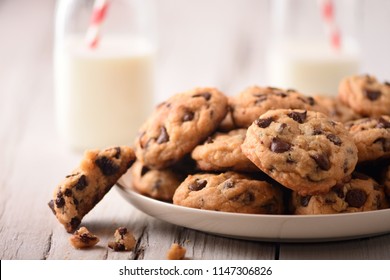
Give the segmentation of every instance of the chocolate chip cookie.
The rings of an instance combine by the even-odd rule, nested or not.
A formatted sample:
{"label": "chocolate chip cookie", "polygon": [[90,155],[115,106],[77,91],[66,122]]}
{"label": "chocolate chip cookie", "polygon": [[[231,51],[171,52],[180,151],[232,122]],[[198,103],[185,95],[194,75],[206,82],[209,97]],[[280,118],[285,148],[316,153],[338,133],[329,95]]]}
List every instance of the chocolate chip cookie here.
{"label": "chocolate chip cookie", "polygon": [[140,129],[140,135],[136,142],[136,153],[137,157],[144,165],[154,169],[162,169],[172,165],[181,159],[186,154],[191,152],[194,147],[203,141],[214,132],[226,115],[227,111],[227,99],[221,92],[214,88],[197,88],[187,92],[176,94],[158,106],[153,114],[150,118]]}
{"label": "chocolate chip cookie", "polygon": [[341,123],[333,121],[323,113],[311,111],[284,109],[278,109],[269,111],[258,118],[248,129],[242,149],[245,155],[263,171],[284,186],[298,192],[301,195],[309,195],[328,192],[336,183],[352,173],[357,162],[357,149],[350,135]]}
{"label": "chocolate chip cookie", "polygon": [[390,115],[390,83],[388,82],[380,83],[374,76],[366,75],[356,75],[344,78],[340,83],[339,88],[339,97],[341,101],[351,108],[357,113],[363,116],[373,116]]}
{"label": "chocolate chip cookie", "polygon": [[349,131],[357,147],[358,151],[358,161],[361,162],[372,160],[378,160],[378,159],[390,157],[390,116],[382,115],[384,116],[378,117],[365,118],[345,123],[345,126]]}
{"label": "chocolate chip cookie", "polygon": [[279,214],[283,213],[283,197],[281,189],[276,185],[274,186],[265,181],[256,180],[248,176],[233,172],[228,172],[219,174],[199,174],[189,175],[185,180],[178,188],[175,193],[173,199],[173,204],[194,208],[218,211],[242,213],[265,214]]}
{"label": "chocolate chip cookie", "polygon": [[69,232],[73,232],[79,225],[83,217],[98,203],[117,181],[130,167],[136,158],[134,152],[130,147],[124,146],[119,147],[115,147],[104,150],[94,150],[86,151],[80,165],[57,186],[53,195],[53,199],[48,203],[50,207],[60,223],[64,225],[65,229]]}
{"label": "chocolate chip cookie", "polygon": [[353,111],[351,108],[343,104],[339,99],[332,97],[318,95],[314,96],[313,97],[318,104],[327,110],[327,115],[334,120],[337,121],[344,123],[349,121],[354,120],[361,118],[361,116]]}
{"label": "chocolate chip cookie", "polygon": [[135,190],[140,193],[155,199],[164,201],[171,202],[174,193],[176,189],[181,183],[185,179],[184,175],[174,170],[170,169],[163,169],[159,170],[155,169],[151,169],[143,165],[140,161],[136,161],[131,168],[131,173],[132,185]]}
{"label": "chocolate chip cookie", "polygon": [[251,172],[257,172],[261,171],[241,152],[241,146],[244,141],[246,134],[246,129],[237,129],[226,133],[218,132],[211,136],[202,144],[197,146],[192,152],[192,157],[197,163],[198,169],[206,171],[226,171]]}
{"label": "chocolate chip cookie", "polygon": [[294,192],[293,191],[292,198],[293,214],[331,214],[353,212],[359,212],[376,210],[388,208],[388,203],[387,203],[383,187],[371,178],[363,174],[357,173],[353,173],[352,178],[346,182],[339,183],[332,187],[329,193],[310,196],[301,196]]}
{"label": "chocolate chip cookie", "polygon": [[271,109],[300,109],[318,111],[326,113],[326,109],[323,108],[316,103],[315,99],[311,97],[307,97],[300,93],[294,90],[287,90],[271,87],[263,87],[253,86],[246,89],[237,96],[232,98],[232,113],[233,121],[237,127],[246,128],[250,126],[259,116]]}

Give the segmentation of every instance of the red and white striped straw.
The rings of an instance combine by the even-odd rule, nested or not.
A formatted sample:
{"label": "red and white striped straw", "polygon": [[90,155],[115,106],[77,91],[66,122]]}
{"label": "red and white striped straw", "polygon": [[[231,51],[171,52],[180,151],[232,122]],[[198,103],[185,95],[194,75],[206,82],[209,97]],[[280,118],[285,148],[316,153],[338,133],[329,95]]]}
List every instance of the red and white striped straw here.
{"label": "red and white striped straw", "polygon": [[86,41],[89,47],[92,49],[96,48],[98,46],[100,39],[100,29],[103,22],[105,18],[107,12],[109,1],[110,0],[95,0],[89,27],[87,31],[86,37]]}
{"label": "red and white striped straw", "polygon": [[325,27],[326,31],[329,37],[332,48],[336,50],[339,50],[341,46],[341,38],[340,31],[335,21],[333,0],[322,0],[321,3],[321,10],[323,21],[324,19]]}

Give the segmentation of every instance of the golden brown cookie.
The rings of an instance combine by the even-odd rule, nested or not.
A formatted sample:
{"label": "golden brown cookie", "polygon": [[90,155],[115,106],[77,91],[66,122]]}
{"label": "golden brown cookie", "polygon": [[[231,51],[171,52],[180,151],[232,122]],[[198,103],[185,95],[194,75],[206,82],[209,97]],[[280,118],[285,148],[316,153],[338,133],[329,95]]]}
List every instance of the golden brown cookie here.
{"label": "golden brown cookie", "polygon": [[79,167],[77,168],[60,183],[56,188],[53,195],[53,199],[48,203],[50,207],[60,223],[64,225],[65,229],[69,232],[73,232],[80,224],[83,217],[100,201],[116,182],[130,167],[135,160],[135,155],[133,150],[129,147],[125,146],[109,148],[104,150],[94,150],[86,151]]}
{"label": "golden brown cookie", "polygon": [[171,202],[175,191],[177,188],[186,177],[182,174],[172,169],[163,169],[159,170],[155,169],[150,169],[142,164],[140,161],[136,161],[131,168],[131,173],[132,185],[134,189],[138,192],[142,194],[158,200],[166,201]]}
{"label": "golden brown cookie", "polygon": [[353,111],[351,108],[343,104],[338,98],[318,95],[313,96],[313,97],[320,106],[321,106],[327,110],[327,115],[334,120],[340,122],[344,123],[349,121],[354,120],[361,118],[361,116]]}
{"label": "golden brown cookie", "polygon": [[281,189],[276,185],[274,186],[265,181],[256,180],[248,176],[232,172],[218,174],[199,174],[189,175],[176,191],[173,198],[173,203],[177,205],[207,210],[242,213],[265,214],[279,214],[283,213],[283,195]]}
{"label": "golden brown cookie", "polygon": [[361,162],[381,159],[385,158],[390,157],[390,116],[382,115],[384,116],[378,117],[365,118],[345,123],[345,126],[349,131],[357,147],[358,151],[358,161]]}
{"label": "golden brown cookie", "polygon": [[171,166],[180,160],[187,154],[197,145],[206,139],[209,135],[213,133],[225,117],[227,112],[227,98],[221,92],[214,88],[197,88],[186,92],[177,94],[158,106],[153,114],[141,128],[139,137],[136,142],[136,153],[137,157],[144,165],[154,169],[162,169]]}
{"label": "golden brown cookie", "polygon": [[246,134],[246,129],[237,129],[226,133],[218,132],[211,136],[202,144],[197,146],[192,152],[192,157],[197,163],[198,169],[206,171],[227,171],[250,172],[257,172],[261,171],[241,152],[241,146],[244,141]]}
{"label": "golden brown cookie", "polygon": [[336,183],[352,173],[357,163],[357,149],[350,135],[341,123],[333,121],[327,116],[319,112],[287,109],[278,109],[269,111],[258,118],[248,129],[246,138],[242,147],[244,154],[264,172],[284,186],[298,192],[301,195],[327,193]]}
{"label": "golden brown cookie", "polygon": [[352,178],[346,182],[336,184],[331,189],[329,193],[311,196],[301,196],[294,192],[293,191],[292,198],[293,213],[301,215],[314,214],[330,214],[354,212],[360,212],[384,209],[389,207],[385,197],[384,188],[371,178],[361,173],[353,173]]}
{"label": "golden brown cookie", "polygon": [[318,111],[326,113],[326,110],[317,104],[314,98],[306,96],[294,90],[287,90],[271,87],[263,87],[253,86],[246,89],[236,96],[233,97],[231,103],[233,122],[237,127],[246,128],[250,126],[259,116],[265,113],[269,110],[276,109],[300,109]]}
{"label": "golden brown cookie", "polygon": [[390,83],[388,82],[380,83],[374,76],[368,75],[356,75],[344,78],[340,83],[339,88],[339,99],[345,104],[351,108],[357,113],[363,116],[372,116],[377,117],[383,115],[390,115]]}

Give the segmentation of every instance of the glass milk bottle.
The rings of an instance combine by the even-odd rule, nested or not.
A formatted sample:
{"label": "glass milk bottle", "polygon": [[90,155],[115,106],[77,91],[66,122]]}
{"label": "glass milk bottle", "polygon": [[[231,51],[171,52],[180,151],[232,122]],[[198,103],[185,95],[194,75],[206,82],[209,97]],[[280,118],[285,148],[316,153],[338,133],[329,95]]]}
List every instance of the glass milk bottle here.
{"label": "glass milk bottle", "polygon": [[272,0],[271,5],[271,33],[267,56],[267,68],[268,82],[272,85],[278,87],[293,88],[307,94],[319,94],[333,96],[337,95],[337,90],[339,82],[342,78],[359,72],[359,49],[357,33],[359,1],[355,0],[322,1],[308,0]]}
{"label": "glass milk bottle", "polygon": [[101,0],[59,0],[57,5],[56,16],[54,61],[55,77],[55,100],[58,130],[61,137],[68,146],[79,151],[95,148],[102,148],[115,145],[132,144],[139,128],[151,111],[153,104],[154,61],[156,48],[154,38],[155,19],[153,2],[148,0],[113,0],[109,1]]}

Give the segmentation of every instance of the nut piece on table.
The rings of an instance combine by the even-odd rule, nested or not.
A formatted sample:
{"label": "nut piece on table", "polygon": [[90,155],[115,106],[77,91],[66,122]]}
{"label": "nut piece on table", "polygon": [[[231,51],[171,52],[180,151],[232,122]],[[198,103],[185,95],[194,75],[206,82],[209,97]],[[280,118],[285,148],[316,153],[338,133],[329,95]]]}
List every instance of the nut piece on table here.
{"label": "nut piece on table", "polygon": [[135,247],[136,243],[136,241],[132,233],[128,231],[126,227],[120,227],[114,232],[115,241],[109,242],[107,246],[115,251],[130,251]]}
{"label": "nut piece on table", "polygon": [[170,260],[183,260],[185,256],[186,252],[186,249],[178,244],[177,243],[173,243],[167,253],[167,259]]}
{"label": "nut piece on table", "polygon": [[73,235],[69,238],[70,243],[74,248],[79,249],[83,249],[92,247],[96,245],[100,240],[98,237],[93,234],[85,227],[81,227],[79,230],[75,231]]}

